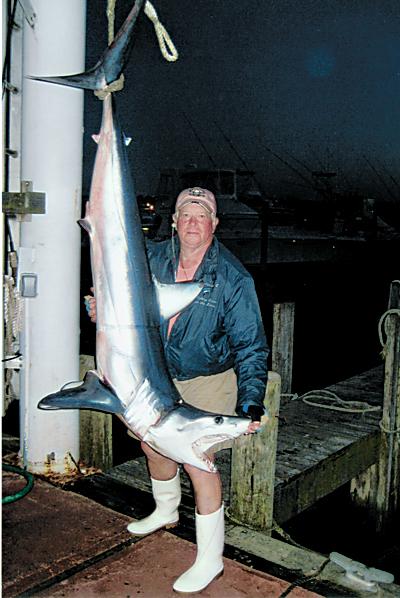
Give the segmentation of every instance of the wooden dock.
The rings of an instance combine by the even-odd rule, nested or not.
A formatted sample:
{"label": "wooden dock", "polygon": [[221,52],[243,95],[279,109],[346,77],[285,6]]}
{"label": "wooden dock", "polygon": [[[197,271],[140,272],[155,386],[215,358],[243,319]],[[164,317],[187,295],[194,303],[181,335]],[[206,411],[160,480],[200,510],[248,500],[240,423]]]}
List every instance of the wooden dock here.
{"label": "wooden dock", "polygon": [[[382,417],[381,409],[364,413],[355,413],[348,411],[336,411],[317,406],[312,406],[299,399],[281,401],[279,420],[275,478],[274,503],[274,519],[279,523],[283,523],[312,505],[318,500],[357,476],[377,461],[380,433],[379,423]],[[331,386],[327,389],[333,392],[351,408],[353,401],[364,402],[372,406],[382,406],[383,396],[383,365]],[[144,457],[139,457],[111,469],[105,474],[107,478],[150,492],[151,488]],[[223,450],[217,453],[216,459],[223,481],[224,499],[228,506],[230,502],[230,480],[231,450]],[[193,496],[187,475],[182,475],[183,492],[188,498]]]}

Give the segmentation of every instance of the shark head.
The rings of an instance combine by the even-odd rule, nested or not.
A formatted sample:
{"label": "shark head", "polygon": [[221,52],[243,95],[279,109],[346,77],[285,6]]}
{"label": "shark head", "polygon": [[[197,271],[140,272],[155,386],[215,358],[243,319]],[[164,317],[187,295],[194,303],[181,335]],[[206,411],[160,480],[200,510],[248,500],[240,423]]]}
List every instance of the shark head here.
{"label": "shark head", "polygon": [[227,440],[232,440],[245,433],[249,425],[249,419],[235,416],[229,416],[203,411],[182,402],[155,425],[149,428],[143,439],[148,444],[155,450],[177,462],[190,464],[205,471],[215,472],[216,468],[210,456],[217,449],[217,445]]}

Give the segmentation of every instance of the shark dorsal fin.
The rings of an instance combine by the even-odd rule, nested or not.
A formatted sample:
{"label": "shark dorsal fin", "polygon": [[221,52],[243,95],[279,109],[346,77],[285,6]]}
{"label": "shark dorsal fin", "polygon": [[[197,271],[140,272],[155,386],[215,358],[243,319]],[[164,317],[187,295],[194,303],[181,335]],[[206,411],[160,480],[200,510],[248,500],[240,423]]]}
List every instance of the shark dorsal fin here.
{"label": "shark dorsal fin", "polygon": [[155,286],[160,310],[161,317],[164,319],[168,319],[177,314],[190,304],[199,294],[203,287],[203,282],[184,282],[167,284],[161,283],[153,276],[153,282]]}

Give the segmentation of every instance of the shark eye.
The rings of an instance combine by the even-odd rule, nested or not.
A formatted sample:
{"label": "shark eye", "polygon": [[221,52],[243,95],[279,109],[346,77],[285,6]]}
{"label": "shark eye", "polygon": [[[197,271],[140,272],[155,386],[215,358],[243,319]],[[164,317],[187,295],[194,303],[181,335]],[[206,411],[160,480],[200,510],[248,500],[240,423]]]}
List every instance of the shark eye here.
{"label": "shark eye", "polygon": [[223,416],[219,415],[214,418],[215,423],[219,425],[220,424],[222,424],[224,420]]}

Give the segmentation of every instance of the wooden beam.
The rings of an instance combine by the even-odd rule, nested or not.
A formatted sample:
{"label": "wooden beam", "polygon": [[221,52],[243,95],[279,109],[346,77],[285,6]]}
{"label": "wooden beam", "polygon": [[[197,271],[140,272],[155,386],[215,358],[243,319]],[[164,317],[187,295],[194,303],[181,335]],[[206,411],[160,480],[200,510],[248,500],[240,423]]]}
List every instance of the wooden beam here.
{"label": "wooden beam", "polygon": [[281,394],[290,394],[292,385],[293,350],[294,340],[294,327],[295,303],[281,303],[279,304],[274,304],[273,311],[273,332],[272,355],[272,370],[280,375],[281,379]]}
{"label": "wooden beam", "polygon": [[280,395],[280,376],[274,372],[269,372],[269,376],[265,401],[269,416],[263,431],[254,435],[243,436],[236,440],[232,449],[231,476],[231,493],[230,514],[235,520],[258,529],[266,530],[269,534],[272,526],[276,454]]}
{"label": "wooden beam", "polygon": [[369,467],[376,461],[379,448],[379,433],[378,431],[349,444],[346,448],[323,459],[316,465],[300,472],[297,476],[293,477],[286,482],[275,487],[275,494],[274,518],[280,525],[297,515],[350,480],[355,476]]}
{"label": "wooden beam", "polygon": [[[109,470],[113,464],[112,439],[112,415],[104,413],[88,410],[80,410],[80,460],[87,466],[99,468],[103,471]],[[87,371],[95,368],[93,356],[85,355],[80,355],[80,379],[82,379]]]}
{"label": "wooden beam", "polygon": [[351,492],[354,502],[359,506],[365,509],[375,530],[380,533],[384,533],[393,523],[393,518],[398,516],[400,505],[400,310],[400,281],[392,281],[389,297],[388,312],[382,323],[386,337],[386,341],[384,349],[385,363],[383,413],[382,414],[380,440],[377,462],[365,472],[351,481]]}

